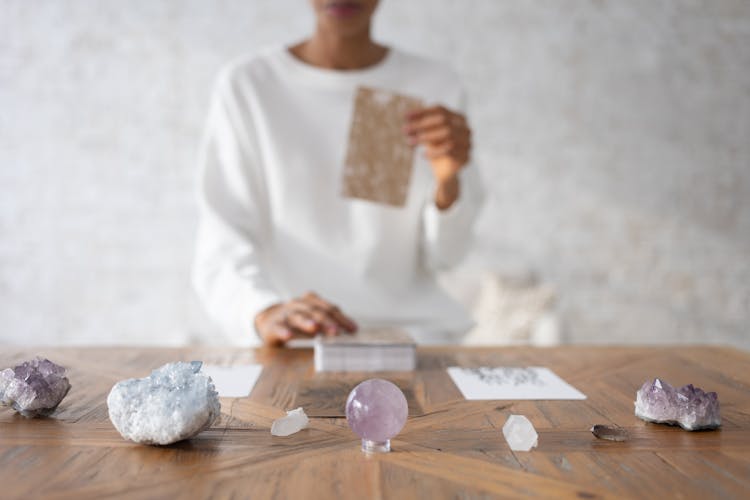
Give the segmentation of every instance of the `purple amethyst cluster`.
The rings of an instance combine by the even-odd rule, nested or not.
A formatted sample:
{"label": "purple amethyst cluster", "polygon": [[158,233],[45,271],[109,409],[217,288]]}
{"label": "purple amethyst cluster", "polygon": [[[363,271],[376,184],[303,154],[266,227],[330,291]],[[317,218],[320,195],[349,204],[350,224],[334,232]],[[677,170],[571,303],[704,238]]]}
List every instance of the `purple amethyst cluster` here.
{"label": "purple amethyst cluster", "polygon": [[71,387],[69,381],[65,375],[66,369],[44,358],[35,358],[17,366],[0,371],[0,404],[11,406],[25,417],[32,417],[48,415],[55,409],[66,395]]}
{"label": "purple amethyst cluster", "polygon": [[678,425],[686,430],[714,429],[721,425],[721,421],[718,397],[716,392],[706,392],[690,384],[677,389],[656,377],[653,382],[646,381],[637,393],[635,404],[635,415],[644,420],[651,422]]}

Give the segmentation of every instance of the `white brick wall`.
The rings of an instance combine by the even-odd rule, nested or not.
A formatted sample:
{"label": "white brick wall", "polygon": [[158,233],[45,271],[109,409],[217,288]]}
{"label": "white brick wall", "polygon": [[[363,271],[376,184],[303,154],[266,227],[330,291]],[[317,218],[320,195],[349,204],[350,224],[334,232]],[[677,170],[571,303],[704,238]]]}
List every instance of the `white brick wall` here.
{"label": "white brick wall", "polygon": [[[750,347],[750,19],[750,3],[745,0],[689,1],[647,0],[615,1],[383,0],[376,31],[381,40],[448,61],[464,75],[471,97],[478,159],[493,195],[481,223],[481,246],[472,264],[501,270],[511,266],[529,268],[556,289],[567,340],[592,342],[721,342]],[[189,290],[188,274],[195,214],[192,195],[196,148],[212,79],[223,61],[264,44],[295,40],[305,35],[312,20],[305,0],[195,0],[0,0],[0,343],[184,343],[211,331]]]}

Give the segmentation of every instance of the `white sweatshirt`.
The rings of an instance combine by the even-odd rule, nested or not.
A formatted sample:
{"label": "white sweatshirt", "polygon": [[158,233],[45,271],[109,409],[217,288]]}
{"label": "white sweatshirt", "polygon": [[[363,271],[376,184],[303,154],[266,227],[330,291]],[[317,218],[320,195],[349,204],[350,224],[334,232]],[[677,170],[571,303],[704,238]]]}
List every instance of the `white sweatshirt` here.
{"label": "white sweatshirt", "polygon": [[360,85],[381,88],[421,98],[425,102],[463,111],[464,95],[456,75],[437,63],[392,49],[382,62],[366,69],[342,71],[317,68],[302,62],[281,46],[232,63],[223,69],[216,84],[200,159],[200,217],[193,280],[198,296],[234,345],[256,345],[261,342],[254,329],[254,315],[271,305],[311,291],[338,305],[362,327],[397,325],[408,329],[421,341],[462,333],[472,324],[465,310],[437,287],[433,272],[457,263],[470,246],[473,223],[483,199],[476,167],[470,165],[460,173],[460,199],[442,212],[434,206],[434,181],[429,164],[418,149],[406,205],[399,208],[341,196],[342,173],[355,89]]}

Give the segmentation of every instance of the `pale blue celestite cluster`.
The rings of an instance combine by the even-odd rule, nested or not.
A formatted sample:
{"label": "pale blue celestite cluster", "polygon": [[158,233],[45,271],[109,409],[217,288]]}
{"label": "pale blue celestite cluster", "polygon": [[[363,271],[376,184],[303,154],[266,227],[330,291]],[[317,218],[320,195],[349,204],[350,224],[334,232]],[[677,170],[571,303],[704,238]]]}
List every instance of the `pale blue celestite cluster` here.
{"label": "pale blue celestite cluster", "polygon": [[139,443],[165,445],[189,438],[210,427],[220,414],[220,405],[218,394],[210,377],[200,372],[202,361],[169,363],[153,371],[148,377],[137,379],[130,379],[119,382],[113,387],[107,399],[110,420],[121,435],[126,439]]}

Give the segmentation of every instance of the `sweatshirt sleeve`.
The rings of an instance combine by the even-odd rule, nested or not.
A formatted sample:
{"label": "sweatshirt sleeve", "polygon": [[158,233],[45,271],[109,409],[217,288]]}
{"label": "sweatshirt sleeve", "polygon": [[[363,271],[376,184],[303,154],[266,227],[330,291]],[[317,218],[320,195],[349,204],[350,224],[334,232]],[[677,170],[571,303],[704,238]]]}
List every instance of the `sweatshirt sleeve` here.
{"label": "sweatshirt sleeve", "polygon": [[259,345],[261,341],[254,329],[254,318],[258,312],[281,300],[264,271],[262,243],[268,233],[270,216],[267,194],[256,142],[256,135],[246,102],[238,90],[229,68],[221,73],[215,87],[199,161],[199,220],[196,249],[192,273],[194,288],[209,314],[221,327],[232,343],[244,346]]}
{"label": "sweatshirt sleeve", "polygon": [[[423,251],[428,268],[438,271],[457,265],[466,254],[472,245],[474,225],[484,201],[484,196],[478,167],[470,161],[459,173],[459,198],[446,210],[439,210],[435,204],[434,197],[435,185],[429,190],[422,213],[423,231],[422,237]],[[465,95],[462,91],[459,100],[459,108],[460,112],[466,112]]]}

